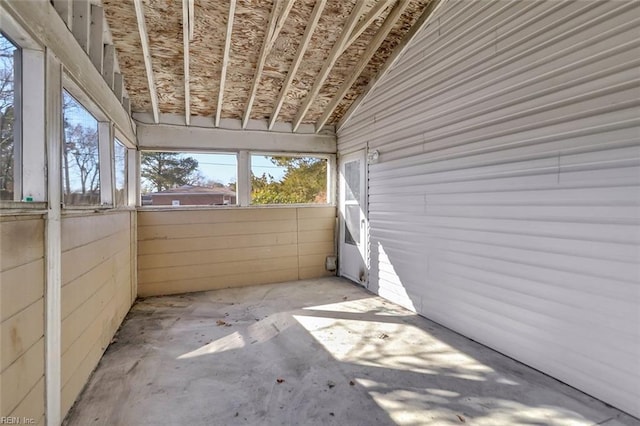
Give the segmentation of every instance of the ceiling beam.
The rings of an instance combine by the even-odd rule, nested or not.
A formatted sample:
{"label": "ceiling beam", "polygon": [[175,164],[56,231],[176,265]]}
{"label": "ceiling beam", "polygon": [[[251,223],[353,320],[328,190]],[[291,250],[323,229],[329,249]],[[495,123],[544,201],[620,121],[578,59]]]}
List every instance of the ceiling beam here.
{"label": "ceiling beam", "polygon": [[136,12],[137,24],[140,36],[141,43],[148,86],[151,101],[152,111],[155,123],[159,123],[159,105],[152,67],[148,34],[146,27],[146,25],[142,0],[134,0],[135,12]]}
{"label": "ceiling beam", "polygon": [[193,41],[195,32],[195,0],[189,0],[188,3],[188,7],[189,37],[189,41]]}
{"label": "ceiling beam", "polygon": [[272,130],[282,107],[286,95],[291,85],[308,47],[310,41],[317,26],[318,22],[326,4],[326,0],[317,0],[312,13],[310,21],[307,26],[297,51],[291,67],[287,75],[287,77],[281,89],[268,125],[268,129]]}
{"label": "ceiling beam", "polygon": [[333,67],[342,53],[345,45],[358,22],[366,2],[362,1],[357,1],[345,25],[341,34],[334,44],[328,56],[325,60],[324,65],[320,72],[316,78],[314,84],[308,93],[293,122],[293,131],[295,132],[299,127],[318,94],[325,81]]}
{"label": "ceiling beam", "polygon": [[163,124],[146,124],[137,122],[139,148],[143,149],[154,150],[209,151],[222,151],[235,152],[242,150],[270,152],[309,153],[336,154],[336,136],[310,133],[304,134],[300,133],[278,132],[263,130],[232,130],[219,128]]}
{"label": "ceiling beam", "polygon": [[182,0],[182,23],[183,43],[184,75],[185,120],[186,125],[190,125],[190,118],[191,114],[190,109],[190,87],[189,58],[189,19],[188,0]]}
{"label": "ceiling beam", "polygon": [[347,42],[344,47],[343,52],[352,44],[357,40],[357,39],[387,8],[389,6],[397,0],[380,0],[368,13],[358,24],[358,25],[353,31]]}
{"label": "ceiling beam", "polygon": [[54,0],[53,4],[56,10],[67,26],[70,30],[72,29],[73,11],[72,0]]}
{"label": "ceiling beam", "polygon": [[264,38],[252,85],[243,118],[243,128],[245,128],[250,118],[252,108],[255,98],[258,86],[261,79],[266,60],[279,34],[283,27],[287,17],[295,1],[296,0],[276,0],[273,5],[269,21],[269,26]]}
{"label": "ceiling beam", "polygon": [[104,46],[103,41],[104,17],[104,11],[102,7],[91,4],[90,11],[90,37],[89,56],[92,62],[98,71],[102,74],[103,68],[103,64]]}
{"label": "ceiling beam", "polygon": [[216,127],[218,127],[220,123],[221,114],[226,78],[227,69],[229,60],[231,40],[236,4],[236,0],[230,0],[229,14],[228,15],[224,49],[220,80],[219,91],[217,101],[215,120],[214,122]]}
{"label": "ceiling beam", "polygon": [[353,84],[362,73],[368,64],[397,22],[410,2],[402,1],[396,4],[391,11],[382,25],[369,44],[367,48],[350,74],[349,78],[345,80],[336,94],[326,107],[322,115],[316,123],[316,132],[319,132],[326,123],[335,109],[350,89]]}
{"label": "ceiling beam", "polygon": [[448,0],[431,0],[421,15],[405,36],[399,46],[396,47],[389,58],[378,72],[376,76],[371,80],[363,92],[355,100],[341,119],[337,126],[337,130],[342,129],[347,122],[348,122],[385,75],[393,68],[395,64],[407,49],[413,39],[425,28],[442,4]]}

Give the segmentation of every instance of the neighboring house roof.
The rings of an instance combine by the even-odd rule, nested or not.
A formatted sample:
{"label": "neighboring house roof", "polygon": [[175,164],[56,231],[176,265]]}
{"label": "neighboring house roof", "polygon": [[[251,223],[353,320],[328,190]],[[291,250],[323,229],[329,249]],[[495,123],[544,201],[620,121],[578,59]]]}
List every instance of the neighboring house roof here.
{"label": "neighboring house roof", "polygon": [[191,185],[185,185],[158,192],[155,192],[149,195],[163,195],[167,194],[176,195],[184,195],[188,194],[191,195],[196,194],[219,195],[225,195],[236,196],[235,191],[228,188],[222,187],[207,187]]}

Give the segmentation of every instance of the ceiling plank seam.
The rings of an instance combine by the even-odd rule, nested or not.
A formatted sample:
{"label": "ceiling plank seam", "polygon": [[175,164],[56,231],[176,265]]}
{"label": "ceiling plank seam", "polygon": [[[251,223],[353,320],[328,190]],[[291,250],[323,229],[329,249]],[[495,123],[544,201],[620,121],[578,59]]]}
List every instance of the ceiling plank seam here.
{"label": "ceiling plank seam", "polygon": [[351,12],[341,34],[333,46],[326,60],[311,89],[307,95],[293,122],[292,131],[296,132],[317,96],[327,77],[343,51],[343,49],[358,22],[366,2],[362,1],[358,1]]}
{"label": "ceiling plank seam", "polygon": [[268,129],[272,131],[287,94],[304,56],[307,51],[310,42],[326,4],[326,0],[318,0],[313,9],[310,22],[306,27],[305,32],[299,45],[291,67],[288,73],[285,81],[280,91],[268,124]]}
{"label": "ceiling plank seam", "polygon": [[276,0],[272,9],[267,33],[264,39],[250,92],[242,122],[242,128],[245,129],[250,119],[251,112],[266,60],[280,32],[284,26],[287,17],[295,1],[296,0],[284,0],[284,5],[282,1]]}
{"label": "ceiling plank seam", "polygon": [[374,55],[395,25],[408,5],[408,2],[401,1],[396,4],[379,30],[369,44],[367,49],[359,60],[354,69],[351,73],[349,78],[345,80],[336,94],[325,108],[322,115],[316,123],[316,133],[319,132],[331,116],[335,109],[347,93],[353,84],[362,73]]}
{"label": "ceiling plank seam", "polygon": [[159,124],[159,110],[158,97],[152,67],[149,43],[148,33],[147,31],[142,0],[134,0],[135,12],[136,12],[137,24],[140,36],[146,74],[151,103],[154,122]]}
{"label": "ceiling plank seam", "polygon": [[229,13],[228,13],[226,33],[221,72],[218,97],[217,100],[216,113],[214,123],[215,127],[219,127],[220,123],[222,106],[223,102],[227,71],[230,54],[231,40],[236,4],[236,0],[230,0]]}
{"label": "ceiling plank seam", "polygon": [[190,109],[190,84],[189,61],[189,19],[188,0],[183,0],[182,5],[182,28],[183,36],[184,80],[184,90],[185,112],[185,124],[190,126],[190,118],[191,114]]}

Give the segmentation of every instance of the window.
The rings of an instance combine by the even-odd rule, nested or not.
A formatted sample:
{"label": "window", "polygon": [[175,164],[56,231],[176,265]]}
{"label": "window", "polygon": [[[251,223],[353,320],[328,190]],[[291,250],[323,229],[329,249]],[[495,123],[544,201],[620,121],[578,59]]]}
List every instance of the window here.
{"label": "window", "polygon": [[114,139],[114,160],[115,206],[123,206],[127,204],[127,148],[118,139]]}
{"label": "window", "polygon": [[285,156],[251,155],[251,203],[256,205],[273,204],[289,204],[308,203],[323,204],[327,203],[327,159],[308,156]]}
{"label": "window", "polygon": [[64,91],[63,96],[63,126],[64,130],[62,167],[63,197],[64,204],[68,206],[93,205],[100,205],[100,174],[98,128],[98,121],[76,100],[68,92]]}
{"label": "window", "polygon": [[18,84],[17,71],[20,61],[20,51],[4,34],[0,33],[0,200],[19,200],[21,196],[19,185],[20,167],[17,155],[19,148],[19,137],[18,130],[19,120],[16,120],[17,112],[16,85]]}
{"label": "window", "polygon": [[174,206],[187,205],[236,205],[237,159],[236,154],[211,154],[168,152],[143,152],[141,156],[141,189],[143,206],[170,205]]}

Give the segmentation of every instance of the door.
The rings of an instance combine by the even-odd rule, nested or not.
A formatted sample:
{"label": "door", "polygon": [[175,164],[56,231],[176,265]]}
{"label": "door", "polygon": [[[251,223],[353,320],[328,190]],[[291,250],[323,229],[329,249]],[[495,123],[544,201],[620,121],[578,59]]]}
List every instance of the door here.
{"label": "door", "polygon": [[366,165],[365,154],[364,150],[342,157],[340,161],[340,200],[339,204],[340,216],[339,273],[343,276],[366,286],[367,278],[367,246],[366,193]]}

